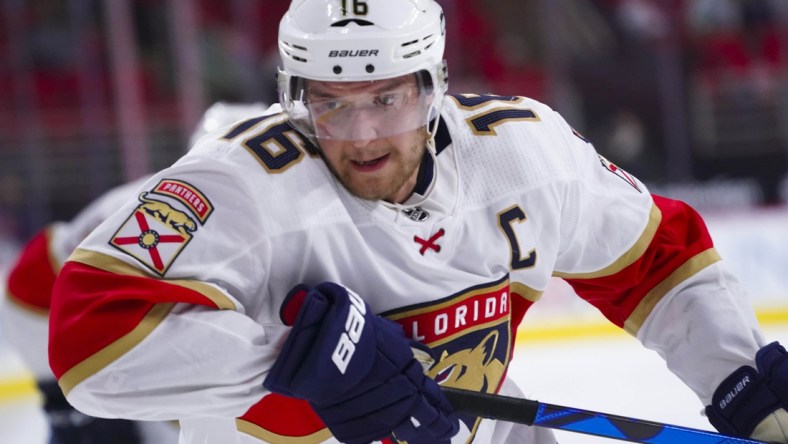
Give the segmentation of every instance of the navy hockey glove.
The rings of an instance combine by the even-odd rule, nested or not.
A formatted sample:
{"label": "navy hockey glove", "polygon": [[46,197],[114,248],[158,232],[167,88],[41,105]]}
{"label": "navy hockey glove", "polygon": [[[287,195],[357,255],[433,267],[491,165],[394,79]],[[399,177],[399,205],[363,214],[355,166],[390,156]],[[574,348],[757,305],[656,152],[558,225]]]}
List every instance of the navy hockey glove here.
{"label": "navy hockey glove", "polygon": [[776,341],[759,350],[756,356],[757,370],[749,366],[742,366],[725,379],[715,391],[710,405],[706,407],[706,413],[711,423],[719,431],[733,436],[748,437],[764,441],[784,443],[788,442],[788,365],[788,355],[785,349]]}
{"label": "navy hockey glove", "polygon": [[434,443],[447,442],[459,429],[459,422],[436,382],[424,375],[422,366],[414,357],[411,347],[418,344],[406,338],[400,325],[374,314],[363,300],[344,287],[331,283],[323,283],[312,289],[300,284],[290,292],[282,306],[280,314],[284,323],[294,326],[263,385],[272,392],[307,400],[337,439],[348,444],[363,444],[393,435],[401,441],[415,440]]}

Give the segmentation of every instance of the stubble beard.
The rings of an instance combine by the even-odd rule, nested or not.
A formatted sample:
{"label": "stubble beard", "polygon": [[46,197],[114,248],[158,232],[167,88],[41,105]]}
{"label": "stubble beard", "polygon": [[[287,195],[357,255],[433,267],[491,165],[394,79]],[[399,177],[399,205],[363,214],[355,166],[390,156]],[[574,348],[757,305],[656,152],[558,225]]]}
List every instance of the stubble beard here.
{"label": "stubble beard", "polygon": [[343,160],[343,170],[339,171],[324,157],[327,165],[334,175],[347,190],[354,196],[371,201],[382,200],[393,202],[394,196],[400,192],[410,179],[414,177],[418,169],[426,149],[426,140],[422,137],[417,137],[409,143],[407,159],[403,156],[401,151],[395,150],[391,151],[387,160],[388,164],[384,168],[385,172],[382,177],[373,173],[369,175],[353,171],[347,160]]}
{"label": "stubble beard", "polygon": [[[384,200],[391,201],[396,194],[402,189],[417,169],[420,163],[405,165],[400,163],[394,166],[395,172],[390,173],[381,178],[358,178],[356,174],[348,174],[339,179],[347,189],[354,195],[363,199],[372,200]],[[395,159],[389,159],[390,162]]]}

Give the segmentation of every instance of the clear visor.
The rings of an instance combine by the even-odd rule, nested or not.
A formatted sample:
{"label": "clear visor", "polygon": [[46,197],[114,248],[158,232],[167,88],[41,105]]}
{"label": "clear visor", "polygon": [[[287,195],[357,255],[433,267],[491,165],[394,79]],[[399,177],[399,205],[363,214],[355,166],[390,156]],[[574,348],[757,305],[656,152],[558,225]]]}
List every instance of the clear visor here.
{"label": "clear visor", "polygon": [[299,79],[292,87],[293,106],[290,111],[291,117],[301,131],[310,137],[325,140],[370,140],[383,138],[409,132],[429,124],[433,95],[433,88],[425,86],[422,75],[410,74],[398,78],[360,82],[325,82]]}

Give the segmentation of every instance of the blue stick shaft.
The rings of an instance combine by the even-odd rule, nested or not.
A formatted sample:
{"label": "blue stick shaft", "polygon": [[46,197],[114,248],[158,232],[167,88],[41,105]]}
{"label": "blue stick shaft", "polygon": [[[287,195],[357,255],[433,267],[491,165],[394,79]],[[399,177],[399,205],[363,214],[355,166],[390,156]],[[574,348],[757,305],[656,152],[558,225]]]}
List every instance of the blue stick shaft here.
{"label": "blue stick shaft", "polygon": [[444,387],[442,391],[457,411],[471,414],[482,417],[586,434],[632,442],[656,444],[767,444],[761,441],[732,437],[713,432],[603,413],[543,403],[532,400],[476,392]]}

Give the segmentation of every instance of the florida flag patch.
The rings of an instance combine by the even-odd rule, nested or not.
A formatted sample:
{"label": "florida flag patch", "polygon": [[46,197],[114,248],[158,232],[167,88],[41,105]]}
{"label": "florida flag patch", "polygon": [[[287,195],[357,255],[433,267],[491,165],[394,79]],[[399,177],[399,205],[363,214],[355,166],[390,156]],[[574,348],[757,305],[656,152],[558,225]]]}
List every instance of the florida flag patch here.
{"label": "florida flag patch", "polygon": [[110,241],[111,245],[136,259],[158,275],[163,276],[176,258],[193,237],[192,233],[197,230],[197,224],[188,214],[177,210],[165,202],[149,198],[148,192],[144,192],[139,195],[140,203],[116,232]]}

